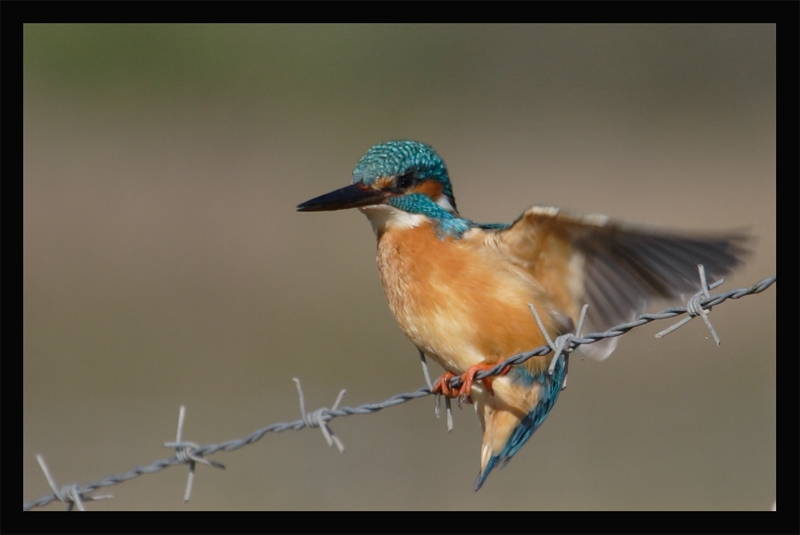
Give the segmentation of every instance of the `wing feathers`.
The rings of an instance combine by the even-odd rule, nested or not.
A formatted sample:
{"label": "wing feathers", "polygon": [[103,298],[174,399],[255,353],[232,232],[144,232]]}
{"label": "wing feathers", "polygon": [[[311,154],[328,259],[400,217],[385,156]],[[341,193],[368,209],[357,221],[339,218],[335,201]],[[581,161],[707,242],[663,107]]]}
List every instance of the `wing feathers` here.
{"label": "wing feathers", "polygon": [[[747,250],[744,245],[748,238],[744,231],[713,235],[684,234],[613,221],[603,216],[570,214],[562,210],[546,207],[532,207],[507,229],[497,229],[495,240],[500,252],[525,269],[544,285],[553,303],[573,302],[579,308],[584,302],[589,304],[585,332],[602,331],[631,319],[644,311],[654,299],[672,299],[699,290],[698,264],[703,264],[709,282],[725,275],[740,263]],[[614,338],[603,344],[592,344],[583,351],[599,358],[606,358],[617,344]],[[568,312],[573,322],[577,322],[574,305]],[[571,262],[579,254],[581,262]]]}

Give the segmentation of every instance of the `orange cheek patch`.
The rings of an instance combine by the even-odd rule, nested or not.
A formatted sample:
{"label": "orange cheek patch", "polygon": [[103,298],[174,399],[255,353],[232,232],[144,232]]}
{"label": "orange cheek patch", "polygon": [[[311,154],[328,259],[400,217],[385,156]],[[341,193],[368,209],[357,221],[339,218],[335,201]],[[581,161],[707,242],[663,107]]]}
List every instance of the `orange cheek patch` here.
{"label": "orange cheek patch", "polygon": [[416,185],[411,191],[413,193],[421,193],[426,195],[435,201],[440,197],[443,191],[444,187],[442,183],[435,180],[425,180]]}
{"label": "orange cheek patch", "polygon": [[393,178],[389,177],[384,177],[382,176],[373,181],[370,187],[375,190],[380,191],[392,186],[393,184]]}

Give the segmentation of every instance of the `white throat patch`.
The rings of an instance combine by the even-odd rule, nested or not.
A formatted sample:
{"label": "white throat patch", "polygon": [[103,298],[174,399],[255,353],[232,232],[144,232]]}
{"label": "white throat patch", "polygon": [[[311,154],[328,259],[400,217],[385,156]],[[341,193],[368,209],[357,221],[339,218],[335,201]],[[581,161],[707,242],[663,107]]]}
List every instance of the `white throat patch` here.
{"label": "white throat patch", "polygon": [[439,206],[454,215],[456,212],[454,208],[451,204],[447,196],[445,195],[440,195],[436,202]]}
{"label": "white throat patch", "polygon": [[362,207],[358,209],[366,215],[370,222],[374,232],[378,235],[384,231],[395,228],[412,228],[420,225],[425,222],[427,218],[423,215],[419,214],[412,214],[386,204]]}

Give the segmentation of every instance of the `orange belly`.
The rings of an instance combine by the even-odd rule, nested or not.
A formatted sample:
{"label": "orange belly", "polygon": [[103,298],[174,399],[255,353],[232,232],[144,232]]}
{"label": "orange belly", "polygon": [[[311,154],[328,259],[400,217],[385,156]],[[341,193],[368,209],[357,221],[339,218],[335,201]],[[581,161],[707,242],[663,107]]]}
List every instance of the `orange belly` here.
{"label": "orange belly", "polygon": [[[428,356],[453,373],[461,374],[470,366],[484,362],[494,363],[520,352],[530,350],[543,345],[545,341],[527,305],[533,303],[549,331],[555,335],[558,312],[547,297],[545,290],[531,275],[510,264],[484,242],[484,232],[478,229],[471,230],[459,240],[449,237],[440,239],[432,225],[427,222],[417,227],[387,230],[379,237],[377,259],[384,288],[392,311],[403,332]],[[551,355],[546,358],[533,358],[525,364],[534,373],[548,366]]]}

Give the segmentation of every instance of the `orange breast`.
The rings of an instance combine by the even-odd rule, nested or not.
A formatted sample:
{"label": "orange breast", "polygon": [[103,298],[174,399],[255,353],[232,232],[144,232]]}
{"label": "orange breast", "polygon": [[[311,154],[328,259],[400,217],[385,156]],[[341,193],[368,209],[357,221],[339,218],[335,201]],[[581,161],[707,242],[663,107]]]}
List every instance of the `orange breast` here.
{"label": "orange breast", "polygon": [[[532,349],[545,343],[527,304],[533,302],[549,331],[556,331],[555,315],[559,312],[547,298],[545,290],[532,275],[504,260],[494,248],[486,245],[484,232],[475,228],[459,240],[449,237],[440,240],[431,224],[427,222],[414,228],[388,230],[379,237],[377,259],[383,284],[391,309],[402,330],[414,344],[446,369],[461,374],[470,366],[484,362],[493,363],[520,352]],[[549,365],[549,357],[529,359],[527,367],[535,372]]]}

